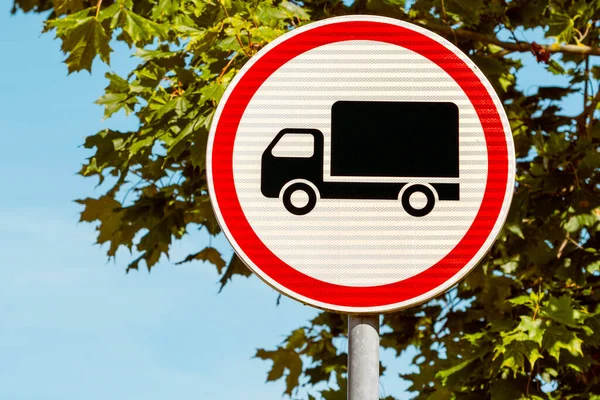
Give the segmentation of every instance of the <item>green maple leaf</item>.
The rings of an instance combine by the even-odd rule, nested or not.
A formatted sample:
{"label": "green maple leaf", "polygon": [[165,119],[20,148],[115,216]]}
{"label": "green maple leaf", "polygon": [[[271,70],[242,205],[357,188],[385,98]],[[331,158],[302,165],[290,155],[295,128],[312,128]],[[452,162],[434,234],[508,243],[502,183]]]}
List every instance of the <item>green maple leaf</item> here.
{"label": "green maple leaf", "polygon": [[122,28],[122,38],[129,46],[136,45],[142,46],[153,41],[156,38],[163,39],[166,37],[168,29],[166,25],[161,24],[151,20],[130,10],[133,4],[123,4],[115,3],[104,10],[100,15],[101,20],[110,19],[110,29],[113,30],[117,28]]}
{"label": "green maple leaf", "polygon": [[447,6],[448,11],[452,13],[461,14],[467,24],[474,25],[478,23],[480,18],[481,11],[485,6],[485,0],[447,0]]}
{"label": "green maple leaf", "polygon": [[87,17],[88,9],[61,19],[52,21],[46,25],[50,28],[56,28],[58,37],[62,39],[61,50],[68,55],[65,61],[68,67],[68,72],[71,73],[85,69],[91,73],[92,63],[97,56],[100,56],[101,60],[108,64],[110,61],[110,54],[112,50],[109,45],[110,37],[98,19],[94,17]]}
{"label": "green maple leaf", "polygon": [[84,0],[54,0],[54,8],[57,14],[62,14],[70,12],[79,12],[85,8],[84,4]]}
{"label": "green maple leaf", "polygon": [[297,5],[290,1],[283,1],[280,5],[281,8],[287,12],[289,16],[295,17],[301,20],[308,20],[310,17],[309,13],[303,8]]}
{"label": "green maple leaf", "polygon": [[[155,37],[161,38],[165,36],[166,30],[163,26],[124,9],[118,12],[112,20],[118,19],[119,21],[117,25],[122,27],[123,31],[127,33],[133,43],[141,43],[150,41]],[[110,25],[114,26],[114,22]]]}
{"label": "green maple leaf", "polygon": [[96,101],[96,104],[104,106],[105,110],[104,114],[104,118],[109,118],[113,114],[126,106],[126,114],[128,115],[133,111],[131,107],[128,107],[126,102],[124,101],[128,98],[128,94],[116,93],[107,93]]}
{"label": "green maple leaf", "polygon": [[547,303],[541,309],[541,313],[546,316],[555,321],[568,326],[574,327],[578,326],[578,324],[582,319],[584,317],[582,313],[576,309],[572,301],[571,297],[567,295],[564,295],[559,298],[553,297],[551,296]]}
{"label": "green maple leaf", "polygon": [[573,36],[574,32],[574,19],[567,14],[559,12],[552,12],[549,24],[549,28],[547,32],[546,31],[546,36],[551,37],[555,37],[558,42],[569,42]]}
{"label": "green maple leaf", "polygon": [[502,362],[501,367],[506,367],[513,371],[515,377],[519,371],[524,371],[525,367],[525,360],[528,360],[531,368],[532,368],[537,360],[543,357],[540,351],[540,347],[536,342],[529,340],[511,340],[495,347],[496,354],[495,357],[502,355]]}
{"label": "green maple leaf", "polygon": [[543,347],[547,349],[548,353],[558,361],[560,358],[560,353],[562,349],[567,350],[570,354],[575,355],[583,356],[582,347],[583,341],[572,331],[561,325],[551,325],[547,330],[544,336],[543,343]]}
{"label": "green maple leaf", "polygon": [[464,369],[468,366],[475,361],[479,359],[478,357],[474,357],[463,361],[460,363],[450,368],[437,372],[435,376],[442,381],[443,386],[447,384],[448,378]]}
{"label": "green maple leaf", "polygon": [[222,258],[220,253],[215,249],[211,247],[207,247],[199,252],[188,256],[182,261],[181,261],[176,264],[181,264],[189,262],[194,260],[207,261],[213,264],[217,267],[219,274],[222,270],[225,267],[226,263]]}
{"label": "green maple leaf", "polygon": [[234,275],[239,275],[247,277],[251,275],[252,273],[248,267],[242,262],[236,254],[234,254],[227,267],[224,274],[220,277],[220,287],[219,291],[222,291],[225,285],[232,279]]}
{"label": "green maple leaf", "polygon": [[95,229],[98,231],[97,244],[111,243],[107,252],[109,257],[114,257],[119,247],[123,245],[129,248],[134,244],[132,242],[137,228],[128,224],[124,224],[123,217],[124,213],[121,209],[121,204],[109,196],[103,196],[98,199],[89,198],[76,201],[85,207],[81,214],[81,221],[90,222],[101,221],[100,225]]}
{"label": "green maple leaf", "polygon": [[153,10],[152,17],[154,19],[159,19],[164,16],[170,16],[176,13],[180,9],[181,5],[179,0],[159,0],[156,6]]}
{"label": "green maple leaf", "polygon": [[521,321],[515,330],[505,335],[503,342],[506,345],[514,341],[525,341],[527,340],[532,341],[540,345],[542,344],[543,337],[545,330],[544,322],[540,319],[534,320],[528,316],[520,316]]}
{"label": "green maple leaf", "polygon": [[267,381],[273,381],[281,378],[286,370],[288,371],[285,378],[286,384],[286,389],[284,393],[291,396],[293,389],[298,386],[303,364],[299,354],[294,351],[279,348],[278,350],[272,351],[268,351],[261,349],[258,350],[255,357],[265,360],[271,360],[273,365],[267,376]]}

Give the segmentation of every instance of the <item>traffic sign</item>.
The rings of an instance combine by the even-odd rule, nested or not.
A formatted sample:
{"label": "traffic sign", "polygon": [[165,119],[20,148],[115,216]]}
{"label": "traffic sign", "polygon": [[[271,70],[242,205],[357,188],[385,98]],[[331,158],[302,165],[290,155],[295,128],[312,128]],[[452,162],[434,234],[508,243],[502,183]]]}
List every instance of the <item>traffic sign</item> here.
{"label": "traffic sign", "polygon": [[386,17],[352,16],[329,19],[298,28],[273,41],[252,58],[231,82],[218,107],[210,133],[207,152],[207,175],[209,190],[218,221],[237,254],[261,278],[278,291],[304,303],[332,311],[358,314],[388,312],[419,304],[447,290],[467,274],[490,249],[506,218],[514,187],[515,158],[511,131],[501,103],[484,75],[469,58],[447,40],[423,28]]}

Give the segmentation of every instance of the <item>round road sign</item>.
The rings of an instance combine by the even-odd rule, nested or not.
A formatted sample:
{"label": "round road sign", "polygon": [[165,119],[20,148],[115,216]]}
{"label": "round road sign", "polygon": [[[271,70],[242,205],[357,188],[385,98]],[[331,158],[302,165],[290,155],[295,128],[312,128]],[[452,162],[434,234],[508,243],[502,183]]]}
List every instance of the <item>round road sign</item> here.
{"label": "round road sign", "polygon": [[217,109],[208,142],[207,173],[210,194],[219,223],[238,255],[256,274],[275,289],[295,299],[320,308],[347,313],[373,313],[388,312],[418,304],[440,294],[462,279],[481,259],[493,243],[507,215],[514,187],[515,158],[511,132],[502,105],[484,75],[465,54],[441,37],[421,27],[388,18],[366,16],[332,18],[298,28],[273,41],[249,61],[230,84]]}

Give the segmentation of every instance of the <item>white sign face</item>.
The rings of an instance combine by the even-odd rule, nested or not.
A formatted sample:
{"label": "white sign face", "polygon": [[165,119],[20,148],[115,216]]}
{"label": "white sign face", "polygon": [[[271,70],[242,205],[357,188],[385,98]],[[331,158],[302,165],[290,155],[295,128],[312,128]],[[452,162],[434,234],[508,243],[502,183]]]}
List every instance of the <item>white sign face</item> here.
{"label": "white sign face", "polygon": [[210,133],[207,160],[209,190],[219,223],[239,256],[259,277],[281,292],[300,301],[323,309],[351,313],[377,313],[397,310],[426,301],[448,289],[468,273],[486,253],[499,233],[508,211],[514,187],[515,159],[511,132],[501,104],[488,81],[469,58],[443,38],[420,27],[393,19],[369,16],[331,18],[299,28],[277,39],[251,59],[230,85],[219,106]]}

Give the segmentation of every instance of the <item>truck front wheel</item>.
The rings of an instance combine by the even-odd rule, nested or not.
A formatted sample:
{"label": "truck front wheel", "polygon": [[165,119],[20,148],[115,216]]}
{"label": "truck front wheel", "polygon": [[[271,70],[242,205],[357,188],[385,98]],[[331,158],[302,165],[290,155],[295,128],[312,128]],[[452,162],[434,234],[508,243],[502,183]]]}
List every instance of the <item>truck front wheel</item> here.
{"label": "truck front wheel", "polygon": [[[317,195],[313,187],[303,182],[296,182],[287,187],[284,191],[282,197],[283,203],[286,209],[292,214],[301,216],[307,214],[314,209],[317,201]],[[307,201],[299,201],[305,203],[298,206],[298,199],[293,201],[292,196],[296,193],[302,195],[303,192],[308,197]],[[297,204],[294,204],[295,201]]]}
{"label": "truck front wheel", "polygon": [[[415,184],[410,186],[403,192],[401,200],[403,207],[408,214],[415,217],[421,217],[425,216],[430,213],[433,209],[435,204],[435,196],[431,189],[424,185],[419,184]],[[426,199],[426,203],[424,207],[418,209],[413,207],[410,202],[410,197],[415,193],[421,193],[425,195]]]}

